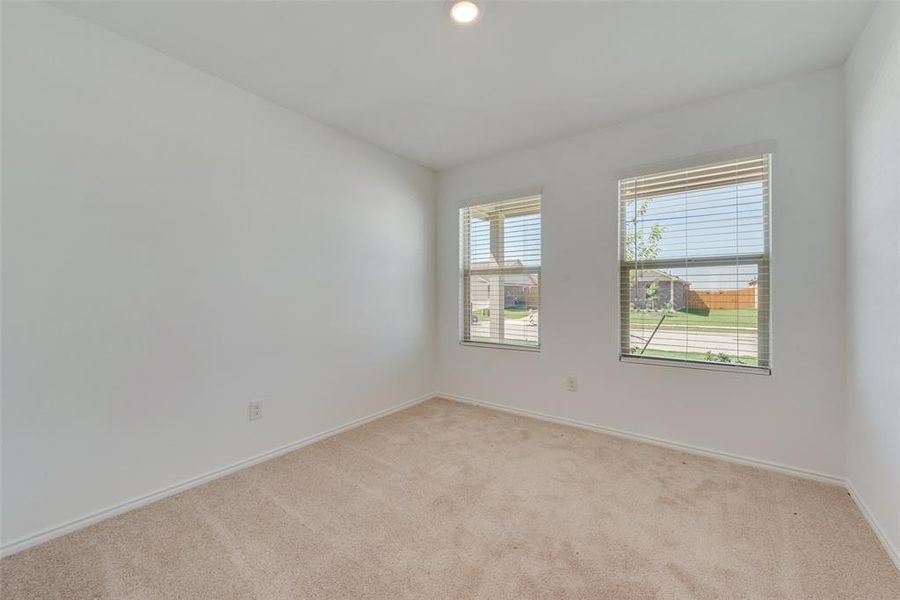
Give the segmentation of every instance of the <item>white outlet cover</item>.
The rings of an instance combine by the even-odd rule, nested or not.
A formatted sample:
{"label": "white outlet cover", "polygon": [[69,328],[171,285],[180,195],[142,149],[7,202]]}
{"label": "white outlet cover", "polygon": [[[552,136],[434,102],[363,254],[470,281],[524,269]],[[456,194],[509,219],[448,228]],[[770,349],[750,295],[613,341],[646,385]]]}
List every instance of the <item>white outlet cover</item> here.
{"label": "white outlet cover", "polygon": [[254,420],[261,419],[263,415],[262,408],[262,401],[251,401],[250,404],[249,416],[250,420]]}

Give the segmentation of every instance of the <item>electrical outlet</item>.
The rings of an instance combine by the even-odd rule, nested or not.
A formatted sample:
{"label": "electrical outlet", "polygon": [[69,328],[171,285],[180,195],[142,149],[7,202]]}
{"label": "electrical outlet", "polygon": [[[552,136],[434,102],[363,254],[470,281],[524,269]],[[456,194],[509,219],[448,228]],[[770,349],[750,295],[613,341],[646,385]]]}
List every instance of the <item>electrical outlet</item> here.
{"label": "electrical outlet", "polygon": [[569,376],[566,380],[566,387],[569,392],[578,392],[578,383],[576,377]]}
{"label": "electrical outlet", "polygon": [[261,419],[263,415],[262,402],[260,401],[251,401],[249,407],[249,419],[254,420]]}

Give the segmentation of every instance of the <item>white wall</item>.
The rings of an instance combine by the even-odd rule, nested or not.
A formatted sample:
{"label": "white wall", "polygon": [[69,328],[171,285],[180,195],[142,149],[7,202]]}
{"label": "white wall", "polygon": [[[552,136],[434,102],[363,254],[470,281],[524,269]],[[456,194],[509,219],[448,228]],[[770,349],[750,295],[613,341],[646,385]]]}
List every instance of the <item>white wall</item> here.
{"label": "white wall", "polygon": [[[440,176],[435,282],[434,174],[45,5],[3,4],[2,436],[2,537],[3,545],[431,392],[470,397],[850,479],[887,537],[900,546],[900,224],[899,5],[879,7],[846,68],[849,207],[844,205],[844,80],[840,68],[720,98],[451,170]],[[618,363],[617,353],[616,173],[623,169],[692,156],[774,139],[773,210],[773,376],[767,377]],[[539,354],[458,346],[457,208],[471,200],[544,185],[543,349]],[[262,398],[266,406],[263,421],[247,422],[247,401]],[[565,376],[579,377],[579,393],[564,391]]]}
{"label": "white wall", "polygon": [[887,3],[877,8],[846,65],[847,100],[848,176],[847,242],[848,266],[848,342],[849,346],[848,445],[847,475],[858,495],[868,508],[882,534],[893,547],[895,561],[900,557],[900,3]]}
{"label": "white wall", "polygon": [[[469,397],[836,476],[843,475],[845,365],[844,320],[844,101],[842,69],[830,69],[788,82],[735,94],[451,170],[439,176],[438,241],[438,392]],[[620,363],[617,359],[617,171],[774,139],[772,202],[774,240],[772,257],[773,371],[771,377]],[[477,198],[544,185],[541,353],[463,347],[458,344],[458,207]],[[567,393],[563,383],[567,374],[579,377],[579,392]]]}
{"label": "white wall", "polygon": [[[3,174],[2,267],[3,271],[2,538],[4,544],[345,423],[431,391],[433,374],[433,318],[434,174],[350,138],[48,6],[3,3]],[[264,399],[263,420],[248,422],[248,401]]]}

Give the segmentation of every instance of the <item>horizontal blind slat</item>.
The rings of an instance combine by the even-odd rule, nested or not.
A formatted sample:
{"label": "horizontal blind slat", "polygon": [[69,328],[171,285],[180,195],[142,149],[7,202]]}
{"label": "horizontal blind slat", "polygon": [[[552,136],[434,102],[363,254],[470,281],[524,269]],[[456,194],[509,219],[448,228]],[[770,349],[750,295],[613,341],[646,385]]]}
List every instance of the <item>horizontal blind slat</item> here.
{"label": "horizontal blind slat", "polygon": [[747,158],[623,179],[619,183],[620,215],[620,253],[621,355],[691,362],[730,363],[752,367],[768,367],[770,358],[768,329],[769,301],[768,215],[769,205],[769,154]]}
{"label": "horizontal blind slat", "polygon": [[538,318],[541,265],[541,197],[537,195],[461,208],[460,212],[461,286],[461,341],[479,343],[497,347],[539,348],[539,322]]}

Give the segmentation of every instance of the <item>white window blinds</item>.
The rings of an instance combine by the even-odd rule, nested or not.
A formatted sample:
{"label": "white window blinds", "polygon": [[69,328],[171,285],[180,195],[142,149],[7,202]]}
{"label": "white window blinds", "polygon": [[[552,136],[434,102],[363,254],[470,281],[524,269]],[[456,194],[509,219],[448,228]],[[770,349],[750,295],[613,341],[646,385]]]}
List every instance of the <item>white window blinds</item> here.
{"label": "white window blinds", "polygon": [[620,180],[620,355],[625,359],[737,367],[768,372],[770,364],[769,297],[769,188],[770,154],[737,160]]}
{"label": "white window blinds", "polygon": [[460,209],[461,318],[461,342],[529,349],[537,349],[540,345],[541,207],[541,196],[529,196],[522,198],[472,206]]}

